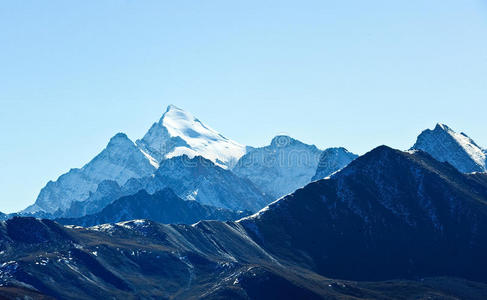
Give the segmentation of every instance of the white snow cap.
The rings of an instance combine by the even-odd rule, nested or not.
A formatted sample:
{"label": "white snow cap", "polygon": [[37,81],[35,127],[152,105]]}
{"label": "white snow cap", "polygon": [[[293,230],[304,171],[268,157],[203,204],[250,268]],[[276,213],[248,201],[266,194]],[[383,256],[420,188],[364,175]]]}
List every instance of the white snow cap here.
{"label": "white snow cap", "polygon": [[419,135],[415,144],[411,149],[421,150],[426,152],[436,159],[443,162],[448,162],[455,167],[461,172],[465,173],[478,172],[487,172],[487,157],[485,151],[480,147],[469,137],[464,133],[457,133],[445,124],[438,123],[433,130],[427,129],[425,130]]}
{"label": "white snow cap", "polygon": [[173,105],[169,105],[159,122],[155,124],[138,144],[148,153],[160,159],[180,156],[185,154],[191,158],[198,155],[206,158],[223,168],[230,168],[234,166],[240,157],[246,153],[246,146],[242,145],[223,136],[213,129],[205,125],[191,114]]}
{"label": "white snow cap", "polygon": [[454,138],[457,142],[471,158],[475,163],[481,166],[486,167],[486,155],[481,147],[480,147],[469,137],[463,132],[459,133],[456,132],[446,125],[441,123],[437,123],[435,130],[441,129],[445,131]]}

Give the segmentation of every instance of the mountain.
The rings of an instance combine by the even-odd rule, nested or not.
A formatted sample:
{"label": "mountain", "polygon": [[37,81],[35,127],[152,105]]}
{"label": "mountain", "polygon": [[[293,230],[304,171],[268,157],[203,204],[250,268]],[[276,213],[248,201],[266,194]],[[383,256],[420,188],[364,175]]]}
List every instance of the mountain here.
{"label": "mountain", "polygon": [[246,147],[226,138],[214,130],[205,125],[191,114],[171,104],[165,112],[159,122],[153,124],[144,137],[136,142],[137,144],[144,152],[149,154],[159,162],[165,159],[177,156],[186,155],[190,157],[199,156],[203,156],[223,168],[228,168],[233,166],[246,151]]}
{"label": "mountain", "polygon": [[100,211],[109,204],[113,201],[122,197],[130,194],[123,191],[122,187],[115,181],[111,180],[103,180],[97,187],[96,191],[93,193],[91,193],[89,197],[83,201],[76,201],[72,202],[69,208],[61,214],[64,217],[80,217],[96,213]]}
{"label": "mountain", "polygon": [[273,200],[265,195],[248,180],[238,177],[232,172],[216,165],[211,161],[200,156],[191,158],[185,155],[163,160],[160,167],[153,176],[137,179],[130,179],[122,189],[127,193],[133,194],[143,189],[152,194],[167,187],[171,188],[178,196],[185,200],[194,200],[202,204],[235,211],[242,210],[248,210],[254,212],[259,210]]}
{"label": "mountain", "polygon": [[[84,228],[76,226],[61,226],[53,221],[30,218],[15,218],[0,223],[0,257],[3,262],[0,266],[0,297],[10,299],[24,299],[27,294],[35,299],[247,299],[472,299],[485,299],[487,284],[449,277],[423,278],[416,280],[393,280],[374,282],[360,282],[328,278],[298,266],[300,262],[280,261],[254,241],[244,227],[238,222],[203,221],[193,225],[165,225],[146,220],[136,220]],[[353,259],[344,266],[353,265]]]}
{"label": "mountain", "polygon": [[156,168],[151,163],[150,158],[142,153],[130,139],[124,133],[119,133],[112,138],[105,149],[86,165],[80,169],[73,169],[61,176],[54,182],[50,181],[40,192],[35,203],[24,211],[26,213],[40,211],[49,213],[53,213],[59,210],[63,211],[69,208],[73,201],[83,201],[96,191],[98,184],[105,180],[112,180],[121,185],[131,178],[138,178],[152,174]]}
{"label": "mountain", "polygon": [[462,174],[450,164],[439,162],[423,151],[404,152],[381,146],[356,159],[340,171],[327,178],[313,182],[289,195],[274,202],[256,214],[236,222],[202,221],[192,225],[164,225],[146,220],[135,220],[86,228],[74,226],[63,227],[53,221],[30,218],[14,218],[0,223],[0,259],[5,262],[0,267],[0,295],[40,294],[59,299],[130,298],[136,295],[141,298],[182,299],[486,299],[487,281],[485,253],[487,249],[487,174]]}
{"label": "mountain", "polygon": [[[160,121],[152,126],[145,136],[134,144],[125,134],[119,133],[112,138],[105,149],[91,161],[80,169],[72,169],[67,173],[62,175],[54,182],[50,181],[40,192],[34,204],[21,212],[26,215],[40,212],[58,215],[79,215],[99,211],[100,207],[91,208],[88,204],[103,203],[103,196],[107,204],[108,198],[113,200],[115,191],[107,191],[107,183],[98,188],[99,184],[105,181],[115,182],[122,187],[129,179],[150,176],[158,167],[162,160],[178,156],[185,155],[192,157],[200,155],[212,161],[222,168],[230,168],[246,151],[246,147],[228,139],[202,123],[190,114],[170,104]],[[66,213],[73,202],[77,202],[70,213]],[[108,195],[104,195],[101,191],[106,191]]]}
{"label": "mountain", "polygon": [[276,136],[268,146],[253,149],[243,156],[232,170],[236,174],[241,177],[246,178],[253,182],[256,186],[272,198],[275,199],[292,192],[298,188],[303,186],[310,182],[316,171],[321,153],[319,149],[313,145],[308,145],[287,136]]}
{"label": "mountain", "polygon": [[342,147],[338,147],[336,148],[331,148],[325,149],[321,155],[316,172],[311,181],[322,179],[329,176],[333,173],[345,167],[352,161],[359,156],[350,152],[346,149]]}
{"label": "mountain", "polygon": [[237,220],[249,214],[242,212],[235,212],[225,209],[202,205],[195,201],[183,200],[178,197],[171,189],[167,188],[152,195],[143,190],[134,195],[123,197],[109,204],[98,213],[78,218],[70,218],[56,219],[57,223],[84,226],[91,226],[108,223],[113,223],[138,219],[147,219],[166,224],[170,223],[175,224],[192,224],[202,220]]}
{"label": "mountain", "polygon": [[460,171],[464,173],[477,172],[487,172],[487,157],[486,152],[464,133],[457,133],[447,126],[443,124],[437,124],[434,130],[427,129],[419,135],[415,144],[412,149],[422,150],[428,153],[436,159],[443,162],[448,162]]}
{"label": "mountain", "polygon": [[141,190],[146,190],[153,194],[168,187],[175,191],[178,196],[186,200],[195,200],[199,203],[220,208],[225,208],[232,211],[247,210],[254,212],[259,210],[273,200],[265,195],[249,181],[238,177],[230,171],[226,170],[199,156],[191,158],[184,155],[162,161],[161,166],[155,173],[146,177],[129,179],[125,185],[120,186],[114,181],[106,180],[99,184],[97,190],[84,201],[74,201],[68,210],[54,217],[76,218],[97,213],[112,202],[124,196],[129,196],[135,194]]}
{"label": "mountain", "polygon": [[324,276],[354,280],[382,280],[394,278],[415,278],[433,276],[454,276],[487,282],[487,261],[484,257],[487,246],[487,180],[484,174],[465,175],[449,164],[437,161],[428,154],[421,151],[404,152],[381,146],[356,159],[343,169],[327,179],[316,181],[288,196],[270,205],[257,214],[239,222],[251,235],[252,239],[279,261],[290,261]]}

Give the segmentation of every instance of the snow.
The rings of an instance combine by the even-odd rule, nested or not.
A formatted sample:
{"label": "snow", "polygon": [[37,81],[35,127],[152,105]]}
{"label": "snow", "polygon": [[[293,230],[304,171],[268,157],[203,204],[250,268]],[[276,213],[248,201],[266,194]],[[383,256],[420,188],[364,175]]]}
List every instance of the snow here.
{"label": "snow", "polygon": [[440,161],[444,161],[448,162],[460,171],[465,173],[478,172],[487,172],[487,156],[483,149],[477,145],[474,141],[465,134],[456,132],[446,125],[438,123],[434,130],[426,130],[421,133],[412,149],[422,150],[428,153],[436,159]]}
{"label": "snow", "polygon": [[146,152],[141,149],[140,150],[144,156],[148,159],[151,165],[156,169],[160,168],[159,167],[159,163],[151,156]]}
{"label": "snow", "polygon": [[278,207],[280,201],[286,197],[287,196],[282,196],[284,197],[279,198],[263,208],[259,211],[254,214],[251,215],[243,218],[237,221],[238,222],[244,221],[247,220],[258,219],[262,217],[265,213],[273,208]]}
{"label": "snow", "polygon": [[485,167],[486,163],[486,155],[482,150],[482,149],[477,146],[469,137],[464,134],[460,134],[453,131],[449,131],[449,132],[461,146],[476,163]]}
{"label": "snow", "polygon": [[100,224],[102,225],[98,225],[90,227],[89,229],[94,231],[107,232],[113,231],[115,227],[114,226],[113,224]]}
{"label": "snow", "polygon": [[227,169],[233,167],[240,157],[244,155],[247,147],[226,138],[201,122],[191,114],[170,104],[159,122],[155,123],[143,138],[135,144],[124,133],[119,133],[114,136],[103,151],[83,167],[79,169],[73,169],[62,175],[55,181],[51,181],[41,190],[35,203],[22,212],[27,213],[43,212],[53,213],[59,210],[66,212],[74,201],[89,201],[91,196],[96,192],[100,183],[107,180],[116,181],[121,187],[130,179],[145,178],[154,174],[162,160],[178,156],[186,155],[192,158],[198,155],[207,158],[220,167]]}
{"label": "snow", "polygon": [[274,138],[268,146],[253,149],[243,156],[238,162],[232,171],[239,176],[248,179],[269,196],[274,199],[276,199],[310,183],[311,179],[316,172],[322,151],[313,145],[308,145],[290,137],[281,135]]}
{"label": "snow", "polygon": [[74,201],[86,201],[90,195],[95,192],[99,184],[106,180],[111,180],[115,181],[120,185],[124,185],[130,178],[139,178],[151,175],[156,169],[153,158],[139,150],[137,146],[123,133],[117,133],[109,142],[105,149],[92,160],[80,169],[72,169],[67,173],[60,176],[57,181],[48,183],[40,192],[35,204],[23,212],[29,212],[44,211],[49,213],[53,213],[59,209],[63,211],[67,210]]}
{"label": "snow", "polygon": [[154,124],[141,141],[140,139],[137,143],[144,151],[152,156],[157,160],[160,160],[183,155],[187,155],[192,158],[198,155],[205,157],[221,167],[226,168],[231,168],[246,152],[246,146],[242,145],[223,136],[213,129],[205,125],[191,114],[173,105],[170,105],[158,123]]}

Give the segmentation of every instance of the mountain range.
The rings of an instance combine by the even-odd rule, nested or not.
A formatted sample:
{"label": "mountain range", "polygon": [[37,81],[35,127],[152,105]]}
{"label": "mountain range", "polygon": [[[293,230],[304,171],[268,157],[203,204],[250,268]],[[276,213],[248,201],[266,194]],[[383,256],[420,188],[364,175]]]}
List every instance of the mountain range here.
{"label": "mountain range", "polygon": [[0,294],[8,296],[27,295],[65,299],[124,298],[200,299],[484,299],[487,292],[486,260],[483,255],[487,249],[487,175],[483,173],[464,174],[447,162],[440,162],[422,150],[399,151],[383,145],[353,160],[348,166],[324,179],[315,181],[274,202],[255,214],[235,222],[201,221],[191,225],[165,225],[146,220],[135,220],[89,227],[63,226],[50,220],[16,217],[0,223],[0,256],[3,263],[0,268]]}
{"label": "mountain range", "polygon": [[105,180],[112,180],[116,182],[120,185],[125,184],[129,179],[147,176],[153,173],[156,169],[150,158],[142,153],[137,147],[125,134],[119,133],[112,138],[105,149],[91,161],[80,169],[72,169],[67,173],[62,175],[54,182],[50,182],[41,190],[37,199],[34,204],[26,209],[25,212],[40,212],[54,213],[59,210],[63,211],[69,208],[74,201],[82,201],[88,198],[92,193],[96,191],[98,185]]}
{"label": "mountain range", "polygon": [[487,247],[487,189],[486,152],[464,133],[458,133],[442,123],[422,132],[411,150],[401,151],[382,145],[359,157],[342,147],[321,149],[284,135],[275,136],[267,147],[244,146],[226,138],[188,113],[170,105],[159,121],[152,126],[144,137],[134,143],[123,132],[115,135],[102,152],[80,169],[73,169],[45,186],[34,204],[18,214],[0,215],[0,297],[11,299],[30,297],[36,299],[375,299],[485,299],[487,295],[487,261],[484,257]]}
{"label": "mountain range", "polygon": [[153,221],[168,224],[193,224],[203,219],[208,220],[237,220],[250,214],[249,210],[236,212],[226,209],[203,205],[196,201],[180,199],[169,187],[151,194],[147,193],[145,190],[141,190],[137,193],[129,196],[122,197],[110,203],[99,212],[94,214],[87,215],[77,218],[63,218],[55,219],[56,222],[67,225],[92,226],[100,224],[113,223],[138,219],[149,219]]}
{"label": "mountain range", "polygon": [[[81,169],[73,169],[47,184],[41,191],[35,203],[19,214],[55,218],[75,218],[97,213],[112,202],[124,196],[132,195],[143,189],[152,194],[169,186],[181,199],[198,201],[202,204],[235,211],[242,210],[257,211],[273,200],[292,192],[310,182],[316,171],[322,151],[313,145],[308,145],[287,136],[276,136],[269,146],[258,148],[244,146],[225,137],[204,124],[191,114],[171,104],[159,121],[153,124],[143,138],[134,143],[123,132],[114,136],[103,151]],[[331,173],[345,166],[349,153],[342,152],[322,158],[322,163],[328,165],[328,171]]]}
{"label": "mountain range", "polygon": [[[322,150],[284,135],[275,136],[269,146],[259,147],[243,146],[225,137],[204,124],[191,114],[171,104],[159,121],[152,126],[143,138],[134,143],[123,133],[116,134],[101,153],[80,169],[74,169],[47,184],[41,191],[35,203],[20,213],[3,217],[4,219],[16,215],[56,218],[77,218],[98,213],[111,203],[121,197],[133,195],[142,190],[152,194],[169,187],[182,199],[196,201],[204,205],[236,211],[242,210],[256,212],[272,201],[284,196],[309,183],[326,177],[340,170],[356,159],[357,155],[342,147],[330,148]],[[486,152],[464,133],[457,133],[444,124],[438,124],[433,130],[426,130],[421,133],[411,150],[423,150],[439,161],[448,162],[462,172],[486,172]]]}

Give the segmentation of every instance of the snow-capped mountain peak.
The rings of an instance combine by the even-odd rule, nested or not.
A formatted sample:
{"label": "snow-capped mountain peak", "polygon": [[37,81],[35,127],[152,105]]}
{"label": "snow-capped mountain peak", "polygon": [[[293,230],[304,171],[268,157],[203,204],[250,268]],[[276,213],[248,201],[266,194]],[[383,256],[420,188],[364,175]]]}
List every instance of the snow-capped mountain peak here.
{"label": "snow-capped mountain peak", "polygon": [[112,137],[104,150],[88,163],[79,169],[71,169],[69,172],[62,175],[55,181],[49,182],[40,192],[35,204],[27,208],[24,212],[31,212],[42,211],[54,214],[57,210],[66,211],[74,201],[83,201],[96,191],[98,185],[105,180],[112,180],[121,185],[131,178],[139,178],[153,174],[156,168],[151,162],[150,156],[144,153],[123,133],[119,133]]}
{"label": "snow-capped mountain peak", "polygon": [[193,157],[200,155],[212,161],[219,166],[226,168],[232,167],[246,151],[246,147],[223,136],[213,129],[205,125],[190,113],[183,110],[173,105],[169,105],[166,111],[158,122],[154,124],[143,138],[137,141],[137,145],[145,152],[159,161],[177,156],[186,155]]}
{"label": "snow-capped mountain peak", "polygon": [[469,136],[464,133],[458,133],[446,125],[441,123],[438,123],[433,130],[428,129],[423,131],[419,136],[415,144],[412,149],[422,150],[428,153],[438,160],[448,162],[464,173],[475,172],[483,172],[487,171],[487,157],[485,151],[472,140]]}
{"label": "snow-capped mountain peak", "polygon": [[297,189],[310,182],[312,177],[315,173],[317,168],[320,156],[322,151],[313,145],[308,145],[290,137],[285,135],[278,135],[272,139],[270,145],[259,148],[255,148],[251,150],[239,160],[233,170],[238,176],[249,179],[259,188],[272,198],[276,199]]}

